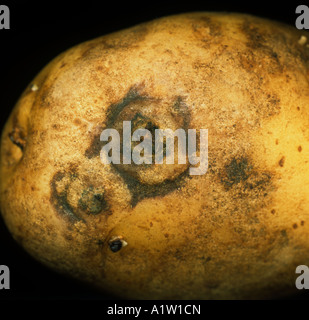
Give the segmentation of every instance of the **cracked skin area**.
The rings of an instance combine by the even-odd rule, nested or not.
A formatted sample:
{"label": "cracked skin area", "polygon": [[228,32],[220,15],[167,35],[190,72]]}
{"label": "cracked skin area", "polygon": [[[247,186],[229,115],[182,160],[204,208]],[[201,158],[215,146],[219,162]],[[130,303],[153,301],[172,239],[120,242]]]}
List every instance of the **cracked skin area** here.
{"label": "cracked skin area", "polygon": [[[12,112],[2,133],[0,198],[2,215],[11,234],[30,254],[49,267],[124,298],[153,299],[240,299],[271,298],[295,293],[295,267],[301,264],[309,265],[309,169],[308,48],[298,42],[302,34],[293,27],[246,15],[210,13],[191,13],[163,18],[80,44],[56,57],[27,87]],[[140,167],[103,166],[98,153],[103,145],[99,141],[100,132],[111,125],[117,127],[122,120],[133,120],[140,128],[203,128],[209,130],[209,168],[204,176],[189,176],[186,165],[156,165]]]}

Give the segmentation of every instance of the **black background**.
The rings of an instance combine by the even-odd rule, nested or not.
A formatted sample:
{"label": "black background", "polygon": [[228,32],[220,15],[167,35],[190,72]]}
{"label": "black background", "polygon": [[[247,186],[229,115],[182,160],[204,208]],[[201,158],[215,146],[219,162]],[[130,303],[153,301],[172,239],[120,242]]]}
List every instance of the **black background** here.
{"label": "black background", "polygon": [[[295,26],[295,20],[297,16],[295,12],[296,7],[304,2],[294,1],[269,2],[253,1],[244,2],[236,1],[195,1],[191,0],[184,3],[177,1],[162,2],[154,1],[132,2],[120,1],[87,1],[82,3],[65,1],[60,2],[38,1],[1,1],[0,3],[9,6],[11,19],[11,30],[0,30],[0,93],[1,129],[19,96],[32,79],[50,60],[63,51],[81,42],[163,16],[190,11],[223,11],[248,13],[277,20]],[[11,274],[11,290],[0,290],[0,299],[115,299],[115,297],[103,295],[92,289],[53,272],[32,259],[10,236],[0,217],[0,263],[9,266]],[[308,298],[308,292],[299,294],[295,288],[295,295],[289,299]]]}

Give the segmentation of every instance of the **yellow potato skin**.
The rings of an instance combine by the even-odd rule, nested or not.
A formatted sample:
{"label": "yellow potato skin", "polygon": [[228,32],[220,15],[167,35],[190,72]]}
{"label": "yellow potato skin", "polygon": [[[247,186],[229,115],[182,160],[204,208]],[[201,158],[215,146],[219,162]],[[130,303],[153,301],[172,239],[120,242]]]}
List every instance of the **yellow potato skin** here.
{"label": "yellow potato skin", "polygon": [[[298,41],[303,33],[290,26],[247,15],[198,12],[166,17],[80,44],[56,57],[29,85],[15,106],[2,133],[0,198],[2,215],[11,234],[30,254],[49,267],[124,298],[143,299],[252,299],[271,298],[295,293],[295,269],[299,264],[309,265],[309,113],[308,74],[309,48]],[[150,168],[132,168],[128,171],[102,164],[99,156],[101,131],[110,125],[117,126],[132,110],[141,112],[164,128],[184,127],[209,130],[209,168],[204,176],[188,176],[178,165],[154,165]],[[111,251],[110,243],[116,236],[127,244],[116,252]]]}

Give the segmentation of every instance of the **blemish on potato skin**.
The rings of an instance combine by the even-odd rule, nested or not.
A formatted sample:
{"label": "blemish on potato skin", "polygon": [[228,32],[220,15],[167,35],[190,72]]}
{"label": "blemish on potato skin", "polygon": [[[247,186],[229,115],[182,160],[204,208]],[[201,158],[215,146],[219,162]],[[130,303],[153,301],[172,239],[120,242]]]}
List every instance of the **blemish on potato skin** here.
{"label": "blemish on potato skin", "polygon": [[108,211],[110,214],[108,203],[105,198],[104,193],[101,192],[101,190],[96,190],[91,184],[91,186],[83,190],[82,194],[79,200],[78,205],[82,210],[88,214],[93,215],[94,215],[98,214],[104,210],[106,212]]}
{"label": "blemish on potato skin", "polygon": [[285,161],[285,157],[283,156],[279,161],[278,163],[280,167],[284,167]]}
{"label": "blemish on potato skin", "polygon": [[286,230],[282,230],[280,231],[281,239],[281,245],[283,246],[287,246],[289,244],[289,240]]}
{"label": "blemish on potato skin", "polygon": [[220,205],[220,201],[225,207],[225,200],[233,204],[229,209],[231,213],[247,217],[249,225],[259,223],[259,219],[256,213],[261,208],[271,206],[272,194],[276,188],[273,182],[273,177],[275,173],[265,170],[256,167],[250,157],[246,155],[239,155],[228,159],[223,167],[218,169],[216,174],[219,182],[223,185],[225,192],[222,196],[217,195],[213,202]]}
{"label": "blemish on potato skin", "polygon": [[132,196],[131,201],[131,206],[134,207],[142,200],[147,198],[151,198],[155,197],[164,196],[176,190],[185,184],[187,179],[192,177],[189,174],[189,169],[188,169],[182,173],[173,180],[167,179],[161,183],[156,184],[152,185],[143,184],[137,179],[123,170],[119,168],[114,168],[117,166],[113,165],[111,166],[115,169],[115,173],[120,174],[127,186]]}
{"label": "blemish on potato skin", "polygon": [[59,213],[63,216],[68,218],[70,222],[74,223],[74,222],[82,220],[75,214],[75,213],[73,209],[69,203],[68,204],[67,195],[67,187],[66,185],[63,191],[59,193],[57,190],[57,182],[59,182],[65,177],[65,173],[61,171],[58,171],[53,177],[50,183],[51,188],[51,192],[50,201],[53,206],[56,210]]}
{"label": "blemish on potato skin", "polygon": [[275,214],[276,212],[275,208],[274,210],[273,208],[271,211],[272,214]]}
{"label": "blemish on potato skin", "polygon": [[294,223],[293,225],[293,229],[297,229],[298,227],[297,223]]}
{"label": "blemish on potato skin", "polygon": [[300,145],[298,148],[298,152],[301,152],[302,151],[302,147]]}
{"label": "blemish on potato skin", "polygon": [[[147,99],[147,97],[140,95],[136,87],[132,87],[121,101],[117,103],[110,105],[108,109],[106,124],[106,127],[112,128],[120,112],[128,105],[133,102]],[[100,140],[100,135],[104,127],[102,126],[97,129],[98,133],[94,135],[94,136],[90,145],[85,152],[85,156],[89,159],[99,156],[101,148],[102,148],[103,144]]]}
{"label": "blemish on potato skin", "polygon": [[279,60],[277,52],[275,52],[273,47],[270,44],[272,40],[269,35],[264,32],[261,32],[258,25],[247,20],[246,20],[240,25],[240,30],[247,38],[247,45],[250,49],[262,51],[264,54],[270,58],[272,62],[271,67],[281,71],[282,67]]}
{"label": "blemish on potato skin", "polygon": [[13,129],[8,135],[13,144],[14,144],[20,148],[23,151],[26,145],[26,135],[24,131],[21,127],[15,126]]}
{"label": "blemish on potato skin", "polygon": [[58,124],[52,124],[52,128],[57,130],[60,129],[60,125]]}
{"label": "blemish on potato skin", "polygon": [[248,179],[249,173],[251,169],[251,168],[248,164],[248,160],[245,158],[241,158],[239,159],[233,158],[230,163],[229,163],[225,166],[226,178],[222,180],[227,187],[231,187],[234,184],[236,184],[240,182],[240,181],[244,181]]}
{"label": "blemish on potato skin", "polygon": [[[67,218],[72,223],[79,222],[77,221],[85,222],[88,216],[97,215],[103,213],[106,217],[112,214],[109,205],[109,203],[102,186],[98,187],[94,187],[90,182],[88,177],[80,176],[77,170],[77,165],[71,164],[66,171],[59,171],[55,173],[50,183],[51,192],[50,195],[50,201],[54,208],[61,216]],[[73,183],[77,183],[77,187]]]}
{"label": "blemish on potato skin", "polygon": [[81,120],[77,118],[74,119],[74,124],[78,126],[81,125]]}
{"label": "blemish on potato skin", "polygon": [[100,135],[103,129],[103,126],[99,126],[96,131],[96,132],[93,137],[90,145],[85,151],[84,156],[89,159],[95,158],[95,157],[99,156],[101,148],[102,148],[102,143],[100,140]]}
{"label": "blemish on potato skin", "polygon": [[[128,187],[132,197],[130,206],[135,207],[139,201],[148,198],[166,195],[182,186],[188,176],[189,169],[188,168],[173,180],[167,179],[161,183],[149,185],[140,182],[135,175],[135,168],[134,164],[130,165],[130,171],[124,165],[118,165],[110,164],[115,171],[115,172],[121,176]],[[155,99],[139,93],[138,86],[131,87],[124,98],[117,103],[110,105],[107,112],[107,118],[105,122],[105,128],[114,128],[117,123],[117,120],[121,112],[127,107],[134,103],[142,101],[152,101]],[[177,97],[171,109],[171,117],[177,122],[181,122],[180,126],[186,130],[190,122],[190,115],[186,106],[181,97]],[[91,144],[85,152],[85,156],[89,159],[99,156],[103,144],[100,140],[100,134],[103,128],[94,136]],[[147,126],[145,128],[152,131],[158,127],[152,123],[151,119],[145,118],[137,113],[134,116],[140,116]]]}
{"label": "blemish on potato skin", "polygon": [[106,127],[110,127],[114,125],[121,111],[130,104],[139,101],[145,101],[149,99],[150,99],[150,97],[143,95],[141,95],[138,89],[138,86],[132,86],[122,100],[114,104],[110,105],[108,109],[107,114]]}

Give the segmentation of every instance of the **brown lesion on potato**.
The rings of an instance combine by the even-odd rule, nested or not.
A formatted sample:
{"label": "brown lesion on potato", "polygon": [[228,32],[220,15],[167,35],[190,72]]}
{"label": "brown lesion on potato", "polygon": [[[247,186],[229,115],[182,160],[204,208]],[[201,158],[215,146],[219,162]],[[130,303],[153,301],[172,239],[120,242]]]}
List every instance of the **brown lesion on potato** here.
{"label": "brown lesion on potato", "polygon": [[95,158],[95,157],[99,156],[101,148],[102,148],[102,143],[100,140],[100,135],[103,129],[103,126],[98,126],[95,131],[96,131],[91,142],[89,147],[85,150],[84,156],[89,159]]}
{"label": "brown lesion on potato", "polygon": [[103,132],[104,127],[109,128],[112,128],[119,114],[125,107],[131,103],[138,101],[142,101],[147,99],[147,97],[140,95],[136,86],[130,88],[128,92],[125,96],[120,102],[110,105],[108,109],[107,114],[106,125],[104,126],[103,125],[98,127],[90,145],[85,152],[85,156],[90,159],[100,156],[100,151],[103,145],[104,144],[100,141],[100,137],[102,130]]}
{"label": "brown lesion on potato", "polygon": [[[146,198],[164,196],[182,186],[188,176],[188,166],[184,171],[177,174],[175,178],[165,178],[161,183],[147,184],[146,182],[142,183],[139,179],[138,170],[151,170],[151,165],[136,165],[133,163],[130,165],[112,165],[113,169],[123,178],[129,189],[132,197],[131,202],[132,207],[136,206],[138,202]],[[152,135],[152,146],[153,164],[155,148],[154,142],[155,129],[165,129],[160,127],[160,119],[153,119],[148,116],[143,115],[142,110],[138,104],[134,115],[125,112],[126,108],[130,109],[132,105],[131,103],[141,102],[146,103],[161,103],[158,100],[148,96],[140,96],[135,92],[129,91],[128,95],[124,98],[122,102],[110,109],[110,113],[108,115],[107,127],[119,126],[119,121],[129,117],[125,120],[131,120],[132,131],[134,131],[138,128],[148,129]],[[176,97],[176,98],[169,111],[169,115],[180,127],[187,131],[190,121],[190,115],[188,108],[184,102],[182,97]],[[166,157],[166,145],[163,143],[163,156]],[[120,134],[121,138],[121,145],[122,147],[122,134]],[[134,145],[132,142],[132,149]],[[121,147],[121,154],[123,151]]]}
{"label": "brown lesion on potato", "polygon": [[272,176],[271,172],[267,171],[262,171],[255,168],[250,162],[248,157],[233,157],[224,167],[219,174],[220,180],[224,186],[226,191],[237,190],[239,197],[243,197],[245,198],[253,196],[262,198],[266,197],[272,188]]}
{"label": "brown lesion on potato", "polygon": [[280,236],[281,236],[279,240],[280,241],[280,245],[283,247],[288,245],[289,243],[289,238],[286,230],[284,229],[283,228],[280,232]]}
{"label": "brown lesion on potato", "polygon": [[20,123],[18,119],[18,114],[14,114],[12,118],[12,129],[9,131],[8,136],[12,143],[18,147],[19,147],[21,151],[24,151],[25,148],[27,143],[27,134],[26,130]]}
{"label": "brown lesion on potato", "polygon": [[[131,122],[131,129],[133,132],[138,128],[143,128],[149,130],[154,138],[155,130],[161,128],[156,120],[143,114],[142,109],[143,104],[152,103],[159,103],[160,101],[144,94],[140,94],[139,87],[134,85],[119,102],[109,106],[105,123],[95,135],[89,147],[85,152],[85,156],[89,159],[100,156],[100,151],[106,142],[100,142],[100,134],[104,128],[115,128],[119,131],[121,142],[121,162],[123,153],[122,146],[122,141],[123,137],[122,130],[122,121],[126,120]],[[163,196],[175,190],[184,184],[188,174],[188,167],[171,179],[167,177],[162,183],[147,184],[139,181],[138,170],[151,170],[151,165],[136,165],[133,161],[130,165],[120,164],[118,165],[110,164],[116,174],[119,174],[123,179],[131,193],[131,205],[134,207],[137,203],[143,199],[152,197]],[[180,128],[187,130],[190,122],[190,114],[188,108],[184,102],[182,97],[176,97],[174,102],[169,112],[169,116],[178,124]],[[153,146],[154,149],[154,140],[152,140]],[[134,147],[133,141],[131,146]]]}
{"label": "brown lesion on potato", "polygon": [[171,179],[167,179],[160,183],[152,185],[148,185],[144,183],[142,183],[137,179],[124,170],[122,170],[113,165],[114,170],[115,168],[115,173],[120,174],[127,186],[132,196],[131,201],[131,206],[134,207],[142,200],[144,199],[158,197],[162,197],[182,187],[191,177],[189,174],[189,168],[185,171],[172,180]]}
{"label": "brown lesion on potato", "polygon": [[278,22],[272,24],[272,26],[263,24],[263,22],[258,20],[252,21],[246,19],[240,26],[240,31],[244,33],[247,38],[247,47],[263,53],[264,57],[268,57],[271,63],[268,63],[268,71],[276,71],[281,72],[287,69],[295,70],[295,67],[299,68],[303,70],[308,67],[309,49],[305,46],[301,46],[297,43],[301,33],[297,30],[293,30],[286,25]]}
{"label": "brown lesion on potato", "polygon": [[221,180],[225,185],[227,189],[228,188],[235,184],[236,184],[242,181],[246,181],[248,179],[250,172],[253,168],[248,164],[248,160],[242,157],[238,159],[234,158],[226,165],[225,166],[225,177],[222,177]]}
{"label": "brown lesion on potato", "polygon": [[40,106],[42,107],[46,107],[46,108],[50,107],[51,103],[50,96],[51,89],[49,85],[49,87],[45,86],[41,89],[41,91],[39,95]]}
{"label": "brown lesion on potato", "polygon": [[66,173],[64,172],[58,171],[53,177],[50,184],[51,186],[51,193],[50,200],[52,204],[57,211],[59,213],[63,216],[67,217],[68,218],[70,222],[76,222],[81,220],[75,213],[73,209],[69,203],[68,202],[67,197],[67,193],[69,185],[68,183],[64,185],[61,191],[58,190],[58,184],[62,182],[62,180],[66,177]]}
{"label": "brown lesion on potato", "polygon": [[[246,19],[240,26],[240,31],[245,35],[247,40],[246,44],[250,53],[251,60],[253,57],[253,65],[256,66],[263,65],[263,70],[270,74],[277,72],[282,73],[287,66],[287,61],[286,56],[281,56],[280,52],[286,54],[286,47],[288,46],[286,38],[282,32],[280,32],[275,28],[272,33],[257,22],[252,22]],[[247,67],[248,72],[251,69]],[[248,53],[247,57],[250,55]]]}
{"label": "brown lesion on potato", "polygon": [[26,139],[26,134],[22,127],[16,126],[14,126],[12,130],[13,131],[10,131],[8,135],[11,141],[23,151],[26,145],[27,140]]}
{"label": "brown lesion on potato", "polygon": [[[79,175],[75,166],[71,166],[67,171],[59,171],[55,173],[50,183],[51,190],[50,201],[53,206],[60,215],[67,218],[72,223],[80,221],[85,222],[85,215],[96,215],[102,213],[109,215],[111,214],[110,208],[103,187],[95,187],[86,179]],[[73,185],[76,180],[82,180],[80,186],[87,185],[80,189]],[[73,192],[73,198],[71,197]],[[75,201],[74,199],[79,199]]]}
{"label": "brown lesion on potato", "polygon": [[94,188],[94,187],[95,186],[91,185],[89,187],[85,188],[82,192],[82,194],[78,202],[78,206],[85,212],[89,215],[96,215],[103,211],[103,210],[106,212],[110,212],[110,210],[108,202],[106,201],[104,191],[98,188]]}
{"label": "brown lesion on potato", "polygon": [[279,161],[278,163],[280,167],[284,167],[285,161],[285,157],[283,156]]}

